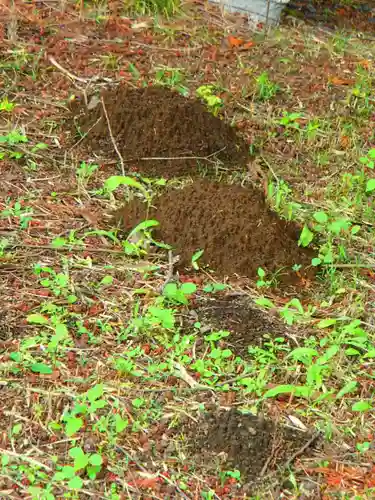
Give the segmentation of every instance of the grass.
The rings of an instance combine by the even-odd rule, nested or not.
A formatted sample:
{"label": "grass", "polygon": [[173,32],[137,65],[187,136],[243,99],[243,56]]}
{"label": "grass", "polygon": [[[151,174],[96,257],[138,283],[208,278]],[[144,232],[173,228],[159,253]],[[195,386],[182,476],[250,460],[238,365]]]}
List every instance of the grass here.
{"label": "grass", "polygon": [[[226,407],[232,399],[236,408],[280,420],[291,417],[295,425],[322,433],[323,445],[311,456],[301,456],[281,470],[276,482],[287,498],[300,498],[310,483],[326,498],[373,498],[375,485],[372,477],[374,412],[374,367],[375,352],[373,315],[375,266],[374,239],[374,67],[375,45],[342,33],[318,35],[309,26],[281,27],[263,40],[257,35],[245,51],[239,43],[220,56],[227,32],[224,25],[210,24],[188,11],[171,20],[149,19],[145,27],[134,28],[134,37],[110,40],[96,14],[103,4],[87,6],[87,19],[80,19],[74,1],[64,7],[69,30],[62,38],[54,31],[60,12],[42,5],[25,24],[9,19],[8,40],[0,49],[0,66],[4,75],[0,105],[0,166],[2,178],[0,206],[1,342],[0,384],[3,403],[0,427],[1,458],[0,497],[40,500],[94,498],[117,500],[125,498],[270,498],[275,491],[274,472],[266,470],[264,485],[251,496],[245,492],[246,478],[213,454],[204,464],[192,453],[187,428],[197,426],[212,402]],[[211,112],[238,125],[255,157],[261,178],[237,175],[233,181],[265,187],[270,205],[283,217],[302,223],[301,246],[315,246],[318,281],[293,296],[285,297],[275,288],[278,278],[260,269],[254,283],[220,282],[200,267],[201,248],[192,257],[193,274],[170,283],[171,262],[148,254],[153,232],[157,221],[145,221],[124,238],[106,217],[126,199],[137,196],[148,202],[168,183],[164,180],[115,175],[115,167],[68,143],[62,119],[74,94],[92,77],[128,81],[131,86],[164,85],[190,96],[198,96]],[[259,308],[285,325],[284,333],[249,347],[247,355],[237,354],[236,335],[222,327],[212,329],[196,312],[202,297],[218,298],[229,292],[243,294]],[[131,3],[139,15],[176,14],[176,2],[161,2]],[[55,59],[75,77],[68,77],[47,61],[51,47],[57,47]],[[96,33],[95,51],[86,47],[89,30]],[[49,34],[39,24],[45,18],[52,25]],[[265,53],[272,55],[273,64],[266,68]]]}

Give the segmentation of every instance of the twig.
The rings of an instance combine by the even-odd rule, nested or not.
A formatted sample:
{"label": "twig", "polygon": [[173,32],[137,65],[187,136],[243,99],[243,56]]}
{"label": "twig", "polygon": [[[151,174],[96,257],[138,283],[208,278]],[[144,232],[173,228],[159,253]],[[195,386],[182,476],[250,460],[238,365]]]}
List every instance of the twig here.
{"label": "twig", "polygon": [[67,76],[74,80],[78,81],[85,84],[89,83],[89,80],[75,75],[63,67],[56,61],[54,57],[50,55],[49,57],[48,55],[48,60],[57,68],[63,73]]}
{"label": "twig", "polygon": [[162,293],[166,285],[172,280],[173,276],[173,269],[174,263],[178,261],[179,257],[173,258],[173,254],[172,250],[168,250],[168,268],[166,276],[164,281],[159,288],[159,292]]}
{"label": "twig", "polygon": [[262,156],[261,157],[261,158],[264,162],[271,172],[277,183],[278,185],[280,182],[280,181],[274,170],[268,161]]}
{"label": "twig", "polygon": [[103,96],[101,96],[101,102],[106,119],[110,136],[113,146],[119,158],[123,175],[125,176],[125,167],[123,158],[118,148],[112,132],[111,126],[109,118],[105,104]]}
{"label": "twig", "polygon": [[297,458],[301,455],[313,444],[314,444],[321,435],[321,431],[317,431],[305,444],[290,457],[287,461],[284,466],[284,469],[288,468],[292,463]]}
{"label": "twig", "polygon": [[50,472],[53,470],[48,466],[43,463],[36,460],[27,456],[28,455],[22,455],[12,451],[8,450],[2,450],[2,454],[3,453],[11,457],[13,457],[24,461],[32,465],[37,466],[41,468]]}

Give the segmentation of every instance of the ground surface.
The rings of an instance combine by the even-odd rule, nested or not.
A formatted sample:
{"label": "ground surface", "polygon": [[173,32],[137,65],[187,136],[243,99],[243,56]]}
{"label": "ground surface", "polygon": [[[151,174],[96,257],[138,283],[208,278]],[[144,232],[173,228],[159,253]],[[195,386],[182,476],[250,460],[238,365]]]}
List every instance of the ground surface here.
{"label": "ground surface", "polygon": [[[333,21],[316,18],[304,23],[287,17],[281,27],[267,35],[249,33],[239,16],[224,16],[215,8],[199,2],[186,3],[170,17],[123,11],[117,2],[65,2],[28,3],[17,1],[0,9],[0,362],[0,445],[1,449],[0,498],[47,500],[64,498],[97,499],[374,498],[374,266],[374,45],[369,32],[370,20],[346,15],[355,9],[350,3],[342,10],[330,5]],[[117,209],[129,215],[125,227],[142,222],[130,236],[112,220]],[[145,202],[158,210],[147,213],[164,224],[144,223],[137,210]],[[286,265],[294,281],[280,288],[279,270]],[[305,276],[297,261],[305,255],[314,275]],[[157,236],[178,248],[170,253]],[[347,32],[348,27],[366,30],[366,34]],[[132,3],[133,10],[153,3]],[[73,123],[77,105],[83,113]],[[139,160],[161,155],[167,160]]]}

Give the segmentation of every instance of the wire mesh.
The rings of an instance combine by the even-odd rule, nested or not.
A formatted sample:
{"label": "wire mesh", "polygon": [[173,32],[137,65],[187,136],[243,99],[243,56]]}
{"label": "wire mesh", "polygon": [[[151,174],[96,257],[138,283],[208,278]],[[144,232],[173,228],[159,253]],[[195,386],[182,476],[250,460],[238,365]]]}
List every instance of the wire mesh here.
{"label": "wire mesh", "polygon": [[255,27],[258,25],[268,26],[277,25],[280,20],[280,16],[283,9],[289,2],[289,0],[209,0],[210,2],[221,6],[225,11],[234,12],[238,12],[248,17],[249,23]]}

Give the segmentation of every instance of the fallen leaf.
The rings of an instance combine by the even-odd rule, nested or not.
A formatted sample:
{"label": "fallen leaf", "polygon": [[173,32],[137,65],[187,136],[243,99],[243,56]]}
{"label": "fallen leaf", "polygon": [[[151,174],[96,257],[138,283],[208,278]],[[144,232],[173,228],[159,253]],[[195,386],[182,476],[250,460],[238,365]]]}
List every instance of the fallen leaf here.
{"label": "fallen leaf", "polygon": [[352,85],[354,82],[354,80],[341,78],[336,76],[332,76],[334,77],[329,77],[328,81],[333,85]]}
{"label": "fallen leaf", "polygon": [[233,36],[231,35],[230,34],[227,38],[227,41],[229,45],[231,48],[236,47],[238,47],[244,44],[245,43],[244,40],[241,39]]}

